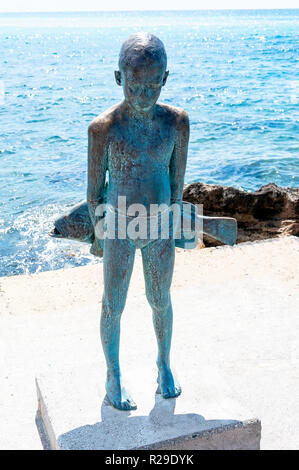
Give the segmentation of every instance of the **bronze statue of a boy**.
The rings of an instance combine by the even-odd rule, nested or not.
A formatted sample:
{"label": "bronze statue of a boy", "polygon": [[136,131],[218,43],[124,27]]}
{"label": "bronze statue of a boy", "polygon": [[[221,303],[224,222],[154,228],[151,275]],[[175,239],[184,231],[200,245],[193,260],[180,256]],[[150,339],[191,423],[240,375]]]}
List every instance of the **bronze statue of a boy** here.
{"label": "bronze statue of a boy", "polygon": [[[163,204],[169,206],[176,202],[181,205],[189,136],[189,122],[187,113],[182,109],[157,102],[162,88],[165,84],[168,76],[166,52],[162,41],[152,34],[141,32],[130,36],[123,44],[119,58],[119,70],[115,72],[115,81],[123,88],[124,100],[105,111],[92,121],[88,129],[88,177],[87,200],[89,213],[94,227],[97,223],[97,206],[103,203],[106,175],[108,171],[108,181],[105,202],[117,212],[119,197],[126,197],[126,205],[142,204],[150,218],[150,207]],[[177,397],[181,393],[181,389],[171,371],[169,358],[172,332],[172,309],[170,293],[175,254],[175,244],[173,236],[156,238],[144,237],[140,238],[118,237],[116,228],[116,237],[103,239],[104,293],[102,303],[101,326],[101,339],[107,365],[106,391],[110,402],[114,407],[124,410],[135,409],[136,405],[123,386],[120,372],[119,355],[120,319],[124,308],[134,261],[135,249],[141,248],[147,297],[153,313],[153,320],[158,346],[158,392],[165,398]]]}

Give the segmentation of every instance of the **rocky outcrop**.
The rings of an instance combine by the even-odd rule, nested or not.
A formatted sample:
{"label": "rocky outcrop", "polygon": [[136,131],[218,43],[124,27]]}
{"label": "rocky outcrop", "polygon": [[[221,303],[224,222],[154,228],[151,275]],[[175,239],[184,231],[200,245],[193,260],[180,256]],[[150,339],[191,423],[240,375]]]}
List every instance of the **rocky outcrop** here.
{"label": "rocky outcrop", "polygon": [[[273,183],[270,183],[253,192],[246,192],[235,188],[218,185],[205,184],[200,182],[190,184],[185,186],[183,200],[197,204],[203,204],[203,214],[210,216],[227,216],[236,218],[238,222],[238,232],[237,243],[284,236],[289,235],[299,236],[299,188],[282,188]],[[216,246],[222,244],[205,236],[204,241],[205,246]]]}

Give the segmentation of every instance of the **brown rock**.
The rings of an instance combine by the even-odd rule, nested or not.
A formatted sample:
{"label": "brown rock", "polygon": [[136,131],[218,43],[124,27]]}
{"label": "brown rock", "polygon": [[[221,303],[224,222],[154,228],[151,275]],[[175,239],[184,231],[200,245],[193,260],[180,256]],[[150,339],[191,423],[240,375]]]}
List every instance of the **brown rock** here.
{"label": "brown rock", "polygon": [[[218,185],[205,184],[200,182],[190,184],[185,186],[183,200],[197,204],[203,204],[203,211],[204,215],[213,216],[228,216],[236,218],[238,222],[238,232],[237,243],[242,242],[291,235],[299,236],[299,188],[282,188],[273,183],[265,185],[253,192],[247,192],[235,188]],[[222,244],[204,236],[204,242],[206,246],[216,246]]]}

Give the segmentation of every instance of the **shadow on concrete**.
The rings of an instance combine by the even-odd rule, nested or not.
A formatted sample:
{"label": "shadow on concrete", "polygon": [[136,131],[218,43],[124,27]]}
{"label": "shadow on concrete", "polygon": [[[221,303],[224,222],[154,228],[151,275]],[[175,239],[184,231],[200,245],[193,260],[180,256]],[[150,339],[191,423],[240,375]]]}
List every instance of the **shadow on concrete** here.
{"label": "shadow on concrete", "polygon": [[[198,438],[203,433],[212,433],[243,426],[242,421],[232,420],[206,420],[203,416],[191,413],[187,414],[175,414],[176,399],[163,399],[161,395],[155,394],[155,404],[148,416],[131,416],[131,411],[121,411],[113,408],[105,398],[101,407],[101,419],[96,424],[79,427],[61,435],[57,439],[59,448],[73,450],[90,450],[103,449],[108,450],[159,448],[167,448],[168,443],[172,448],[186,439],[190,440]],[[40,426],[43,424],[39,421],[40,434],[44,446],[49,449],[49,442],[46,437],[45,430]]]}

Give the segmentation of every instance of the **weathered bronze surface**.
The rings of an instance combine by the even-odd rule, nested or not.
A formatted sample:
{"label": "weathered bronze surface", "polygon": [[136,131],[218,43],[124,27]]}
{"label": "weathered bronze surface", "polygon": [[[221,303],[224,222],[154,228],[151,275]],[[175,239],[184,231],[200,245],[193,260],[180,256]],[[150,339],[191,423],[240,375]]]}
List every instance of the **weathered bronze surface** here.
{"label": "weathered bronze surface", "polygon": [[[115,229],[115,237],[100,239],[96,228],[103,214],[98,215],[97,209],[105,203],[117,212],[120,197],[126,199],[126,208],[138,205],[145,210],[146,217],[150,217],[152,207],[178,205],[181,212],[183,189],[189,138],[189,120],[186,111],[157,101],[168,76],[166,52],[163,43],[155,36],[149,33],[141,32],[130,36],[123,44],[119,58],[119,70],[115,71],[116,84],[123,87],[124,100],[105,111],[92,121],[88,129],[88,172],[87,207],[94,234],[93,239],[84,203],[73,211],[73,215],[65,218],[69,238],[80,234],[80,239],[93,244],[92,251],[97,255],[103,254],[104,288],[101,318],[101,339],[107,366],[106,390],[108,399],[113,406],[122,410],[135,409],[136,404],[123,386],[119,362],[120,321],[125,305],[136,249],[141,248],[147,299],[151,307],[158,348],[157,364],[158,370],[158,392],[165,398],[178,397],[182,389],[173,374],[170,365],[170,352],[173,316],[170,293],[175,254],[175,241],[173,236],[178,221],[171,217],[169,223],[170,232],[168,238],[134,237],[121,238],[119,225]],[[56,231],[63,233],[63,223]]]}

